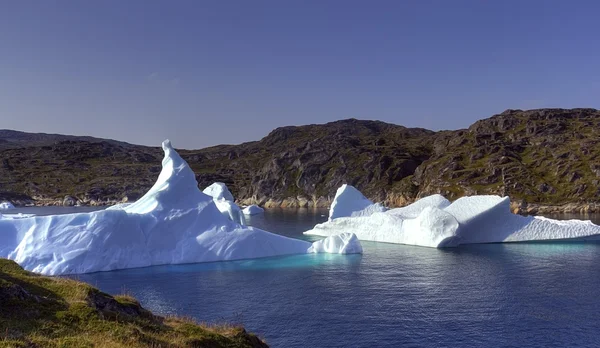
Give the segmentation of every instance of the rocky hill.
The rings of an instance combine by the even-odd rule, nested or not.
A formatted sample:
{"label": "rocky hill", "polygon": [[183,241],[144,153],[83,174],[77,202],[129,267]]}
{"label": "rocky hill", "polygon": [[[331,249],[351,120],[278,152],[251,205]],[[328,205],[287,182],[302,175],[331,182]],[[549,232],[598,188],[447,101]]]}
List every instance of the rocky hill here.
{"label": "rocky hill", "polygon": [[134,145],[127,143],[113,140],[96,138],[88,136],[78,136],[42,133],[29,133],[11,130],[0,129],[0,149],[15,148],[50,145],[62,141],[81,141],[93,143],[102,142],[106,142],[127,147],[134,146]]}
{"label": "rocky hill", "polygon": [[[435,132],[423,129],[409,128],[376,121],[344,120],[321,125],[278,128],[259,141],[235,145],[224,145],[198,150],[179,151],[196,173],[200,186],[204,187],[216,181],[225,182],[243,203],[256,203],[271,206],[327,206],[337,187],[344,183],[352,184],[374,200],[383,201],[390,205],[402,205],[419,197],[433,193],[441,193],[452,199],[467,194],[494,194],[509,195],[517,201],[549,205],[566,203],[583,204],[600,202],[599,182],[600,178],[600,111],[592,109],[542,109],[529,111],[511,110],[477,122],[465,130]],[[0,199],[25,200],[63,199],[67,194],[87,203],[109,200],[135,199],[152,185],[160,169],[161,153],[159,149],[109,141],[77,139],[59,139],[41,144],[39,139],[31,142],[21,141],[19,146],[0,147]]]}
{"label": "rocky hill", "polygon": [[439,133],[436,137],[430,158],[415,171],[412,181],[419,189],[419,196],[437,191],[453,197],[469,194],[493,193],[533,202],[550,204],[569,202],[591,202],[600,200],[600,111],[592,109],[543,109],[529,111],[509,110],[485,120],[478,121],[466,130]]}

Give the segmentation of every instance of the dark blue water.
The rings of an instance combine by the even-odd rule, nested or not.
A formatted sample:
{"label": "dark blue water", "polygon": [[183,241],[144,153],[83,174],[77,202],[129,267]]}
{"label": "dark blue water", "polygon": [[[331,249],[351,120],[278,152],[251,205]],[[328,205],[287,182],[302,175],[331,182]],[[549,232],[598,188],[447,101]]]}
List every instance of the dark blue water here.
{"label": "dark blue water", "polygon": [[[233,262],[155,267],[82,275],[77,278],[91,283],[110,293],[131,293],[150,309],[159,313],[191,316],[201,321],[241,323],[262,337],[273,347],[600,347],[600,244],[569,243],[501,244],[471,246],[448,250],[364,242],[364,255],[305,255]],[[286,235],[302,238],[301,232],[324,220],[326,212],[301,212],[269,211],[263,216],[253,217],[249,223]]]}

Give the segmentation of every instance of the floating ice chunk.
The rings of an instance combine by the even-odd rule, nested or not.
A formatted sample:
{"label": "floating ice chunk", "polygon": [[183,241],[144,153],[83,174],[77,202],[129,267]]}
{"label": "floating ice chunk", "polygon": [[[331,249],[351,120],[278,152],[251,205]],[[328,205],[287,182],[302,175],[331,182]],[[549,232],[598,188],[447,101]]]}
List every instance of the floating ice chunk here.
{"label": "floating ice chunk", "polygon": [[261,207],[257,205],[250,205],[242,210],[243,214],[248,215],[255,215],[260,214],[264,212],[264,209]]}
{"label": "floating ice chunk", "polygon": [[313,244],[308,250],[309,253],[328,253],[347,254],[351,254],[362,253],[362,247],[356,235],[352,233],[343,233],[338,235],[334,235],[313,243]]}
{"label": "floating ice chunk", "polygon": [[382,212],[387,209],[380,204],[375,204],[366,198],[362,193],[352,186],[344,184],[337,191],[334,199],[330,207],[329,218],[330,221],[337,218],[344,217],[348,217],[369,216],[376,212]]}
{"label": "floating ice chunk", "polygon": [[216,182],[208,186],[202,192],[212,197],[216,200],[224,200],[233,202],[235,201],[233,196],[225,184],[221,182]]}
{"label": "floating ice chunk", "polygon": [[450,204],[445,198],[435,195],[420,200],[406,207],[375,213],[369,216],[349,217],[342,217],[317,225],[305,234],[328,236],[346,232],[355,233],[360,240],[376,241],[434,247],[452,247],[464,244],[560,240],[600,240],[600,227],[588,221],[571,220],[561,221],[538,217],[525,217],[511,213],[509,198],[496,196],[474,196],[461,198]]}
{"label": "floating ice chunk", "polygon": [[165,156],[162,162],[163,168],[155,184],[143,197],[131,205],[87,213],[83,213],[0,220],[0,256],[14,260],[27,270],[52,275],[93,272],[155,265],[220,261],[307,253],[312,246],[309,242],[285,237],[236,223],[219,211],[212,197],[203,193],[198,189],[194,174],[185,161],[175,151],[168,140],[162,143]]}
{"label": "floating ice chunk", "polygon": [[0,202],[0,210],[5,210],[14,209],[15,207],[11,202],[5,201],[4,202]]}

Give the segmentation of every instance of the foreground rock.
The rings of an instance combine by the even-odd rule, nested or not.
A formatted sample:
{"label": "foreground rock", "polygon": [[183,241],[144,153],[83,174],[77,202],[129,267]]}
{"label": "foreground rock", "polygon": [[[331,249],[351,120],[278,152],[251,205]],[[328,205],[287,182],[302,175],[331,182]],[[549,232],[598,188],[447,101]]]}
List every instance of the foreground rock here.
{"label": "foreground rock", "polygon": [[[315,252],[324,249],[310,249],[313,243],[285,237],[254,228],[240,225],[220,212],[211,196],[206,195],[199,190],[194,174],[187,164],[171,146],[168,140],[163,145],[164,152],[163,167],[154,185],[141,199],[131,204],[117,206],[111,209],[86,213],[13,219],[0,219],[0,256],[14,260],[27,270],[50,275],[82,273],[167,264],[192,263],[244,259]],[[340,244],[339,250],[326,250],[332,252],[343,253],[353,250],[359,250],[359,246],[350,247]],[[345,238],[354,243],[359,243],[354,239]]]}
{"label": "foreground rock", "polygon": [[0,258],[0,346],[11,347],[61,347],[65,346],[146,347],[267,347],[267,345],[254,335],[246,332],[242,327],[223,325],[206,326],[198,324],[190,320],[173,317],[166,318],[155,315],[145,309],[133,298],[126,295],[112,297],[85,283],[63,278],[44,277],[25,271],[13,261]]}

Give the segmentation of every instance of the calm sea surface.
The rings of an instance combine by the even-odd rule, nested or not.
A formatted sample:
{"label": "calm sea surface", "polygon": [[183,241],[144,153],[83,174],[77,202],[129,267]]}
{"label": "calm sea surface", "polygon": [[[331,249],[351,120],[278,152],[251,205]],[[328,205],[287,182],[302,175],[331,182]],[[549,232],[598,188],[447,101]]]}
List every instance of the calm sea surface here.
{"label": "calm sea surface", "polygon": [[[113,294],[126,292],[135,296],[148,308],[159,313],[191,316],[201,321],[238,323],[259,334],[273,347],[600,347],[600,244],[570,243],[496,244],[469,246],[446,250],[379,243],[363,242],[364,255],[305,255],[230,262],[154,267],[81,275],[76,277]],[[326,219],[326,211],[294,211],[274,210],[249,219],[249,224],[291,237],[304,238],[301,232]]]}

